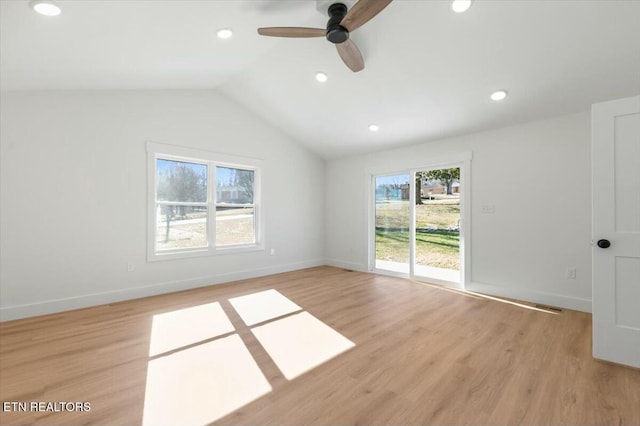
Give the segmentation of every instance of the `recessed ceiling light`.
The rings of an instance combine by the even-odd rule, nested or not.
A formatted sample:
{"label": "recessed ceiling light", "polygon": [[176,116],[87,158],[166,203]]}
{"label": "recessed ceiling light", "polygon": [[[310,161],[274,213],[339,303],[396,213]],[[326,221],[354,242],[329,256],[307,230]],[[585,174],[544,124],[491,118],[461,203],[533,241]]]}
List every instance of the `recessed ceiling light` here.
{"label": "recessed ceiling light", "polygon": [[497,90],[491,94],[490,98],[495,101],[500,101],[506,98],[507,96],[507,91],[503,90]]}
{"label": "recessed ceiling light", "polygon": [[29,5],[37,12],[43,15],[48,16],[55,16],[60,15],[61,11],[60,7],[55,4],[54,2],[45,0],[32,0]]}
{"label": "recessed ceiling light", "polygon": [[374,124],[370,124],[368,127],[371,132],[376,132],[380,130],[380,127],[378,125]]}
{"label": "recessed ceiling light", "polygon": [[217,37],[221,39],[226,39],[230,38],[233,34],[233,31],[229,28],[223,28],[217,31]]}
{"label": "recessed ceiling light", "polygon": [[327,81],[328,79],[328,77],[326,73],[322,72],[317,72],[315,76],[316,80],[319,82],[323,83]]}
{"label": "recessed ceiling light", "polygon": [[457,13],[461,13],[467,11],[471,5],[472,1],[473,0],[454,0],[451,5],[452,10]]}

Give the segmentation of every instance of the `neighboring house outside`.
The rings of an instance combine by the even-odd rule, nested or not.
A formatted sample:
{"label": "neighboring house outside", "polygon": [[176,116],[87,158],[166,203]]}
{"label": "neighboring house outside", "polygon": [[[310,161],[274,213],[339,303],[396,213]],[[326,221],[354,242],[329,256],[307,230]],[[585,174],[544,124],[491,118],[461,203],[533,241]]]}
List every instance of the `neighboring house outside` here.
{"label": "neighboring house outside", "polygon": [[[410,185],[408,184],[383,186],[376,188],[376,200],[409,200],[409,195]],[[428,198],[433,195],[446,194],[446,186],[439,181],[435,180],[423,180],[421,184],[421,194],[422,198]],[[456,181],[452,183],[452,194],[458,194],[460,191],[460,183]],[[218,190],[220,195],[220,187]]]}
{"label": "neighboring house outside", "polygon": [[[443,185],[440,181],[436,180],[423,180],[421,184],[421,195],[423,198],[427,198],[431,195],[442,194],[446,194],[446,185]],[[452,183],[452,193],[456,194],[460,192],[460,182],[456,181]]]}
{"label": "neighboring house outside", "polygon": [[228,185],[221,185],[219,184],[216,189],[216,200],[218,203],[241,204],[251,203],[251,196],[247,194],[246,189],[240,185],[226,184]]}

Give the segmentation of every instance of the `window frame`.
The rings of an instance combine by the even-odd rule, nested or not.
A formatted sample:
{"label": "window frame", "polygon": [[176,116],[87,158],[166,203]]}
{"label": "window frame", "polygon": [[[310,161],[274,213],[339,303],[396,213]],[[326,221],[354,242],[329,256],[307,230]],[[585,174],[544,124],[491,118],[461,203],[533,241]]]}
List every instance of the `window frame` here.
{"label": "window frame", "polygon": [[[167,260],[258,251],[264,251],[264,235],[261,199],[261,176],[262,160],[232,155],[168,144],[147,141],[147,261]],[[162,159],[200,164],[205,164],[207,168],[207,195],[205,204],[207,208],[207,246],[199,247],[164,250],[156,250],[157,210],[157,159]],[[254,210],[254,243],[216,246],[216,208],[219,203],[216,197],[216,167],[224,167],[245,170],[250,170],[254,172],[254,190],[252,206]],[[202,203],[188,203],[189,205]],[[177,203],[167,203],[172,205]]]}

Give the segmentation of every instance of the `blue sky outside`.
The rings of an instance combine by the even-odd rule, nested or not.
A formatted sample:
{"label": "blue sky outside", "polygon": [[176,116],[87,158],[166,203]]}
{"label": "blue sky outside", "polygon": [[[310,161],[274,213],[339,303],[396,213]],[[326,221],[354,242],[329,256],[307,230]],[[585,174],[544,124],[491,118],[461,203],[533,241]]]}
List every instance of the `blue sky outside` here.
{"label": "blue sky outside", "polygon": [[376,176],[376,188],[381,186],[398,184],[399,185],[408,184],[410,180],[410,175],[405,173],[405,174],[392,175],[388,176]]}
{"label": "blue sky outside", "polygon": [[[175,161],[177,160],[157,159],[157,171],[158,175],[163,174],[176,167],[183,165],[193,170],[196,174],[204,176],[206,183],[207,171],[207,165],[198,163]],[[235,174],[237,169],[222,167],[216,167],[216,178],[218,186],[222,185],[226,185],[234,182]]]}
{"label": "blue sky outside", "polygon": [[157,172],[159,175],[167,172],[171,169],[175,168],[181,165],[185,166],[193,170],[197,175],[203,175],[206,179],[207,173],[207,168],[206,164],[202,164],[163,159],[157,159]]}
{"label": "blue sky outside", "polygon": [[[158,184],[156,198],[161,201],[206,202],[208,197],[207,193],[208,171],[208,164],[159,158],[156,162],[156,171]],[[215,166],[216,192],[215,198],[217,202],[246,204],[253,203],[253,193],[254,171],[230,167]],[[185,175],[181,172],[177,175],[172,172],[181,170],[185,168],[192,171],[194,175],[200,177],[194,182],[194,176]],[[171,175],[178,179],[166,179]],[[186,181],[181,181],[183,176]]]}
{"label": "blue sky outside", "polygon": [[380,202],[392,200],[402,201],[402,192],[399,186],[402,185],[409,184],[410,178],[410,174],[406,173],[401,174],[384,176],[376,176],[376,182],[375,180],[376,189],[375,194],[376,198],[376,202]]}
{"label": "blue sky outside", "polygon": [[241,177],[239,176],[245,173],[253,173],[253,171],[218,166],[216,169],[216,176],[217,186],[233,186],[237,184],[237,180]]}

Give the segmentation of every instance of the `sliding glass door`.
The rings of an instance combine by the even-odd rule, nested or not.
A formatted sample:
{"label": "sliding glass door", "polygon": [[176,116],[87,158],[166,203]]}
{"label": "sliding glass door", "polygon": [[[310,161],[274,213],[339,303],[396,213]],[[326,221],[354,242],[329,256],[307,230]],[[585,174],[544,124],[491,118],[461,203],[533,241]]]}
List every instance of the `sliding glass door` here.
{"label": "sliding glass door", "polygon": [[410,186],[411,173],[402,173],[375,177],[375,268],[382,270],[404,274],[410,274]]}
{"label": "sliding glass door", "polygon": [[460,282],[460,244],[461,204],[460,167],[420,170],[415,172],[416,199],[415,206],[415,261],[413,274],[417,277],[433,278],[449,282]]}
{"label": "sliding glass door", "polygon": [[380,272],[403,276],[455,286],[462,286],[464,268],[462,242],[463,220],[462,222],[463,194],[462,176],[464,168],[462,164],[455,164],[449,167],[429,168],[416,169],[394,174],[373,176],[374,192],[373,269]]}

